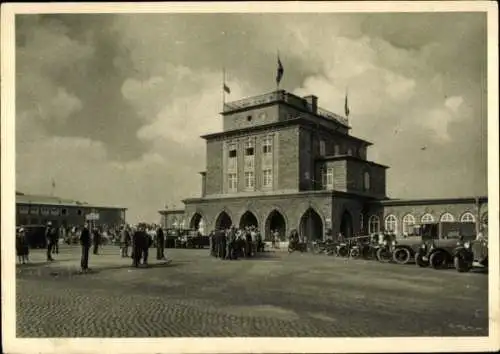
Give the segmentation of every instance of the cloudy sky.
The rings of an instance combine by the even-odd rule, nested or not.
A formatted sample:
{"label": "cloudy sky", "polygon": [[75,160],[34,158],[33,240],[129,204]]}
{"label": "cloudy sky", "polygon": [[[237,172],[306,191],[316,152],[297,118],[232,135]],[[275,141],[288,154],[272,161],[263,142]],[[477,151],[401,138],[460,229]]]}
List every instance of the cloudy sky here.
{"label": "cloudy sky", "polygon": [[264,14],[16,15],[16,189],[26,193],[49,194],[53,178],[57,195],[97,203],[127,206],[129,220],[158,221],[157,211],[167,204],[180,206],[182,198],[200,196],[201,180],[198,172],[205,169],[205,147],[200,135],[221,130],[221,67],[226,66],[228,84],[232,90],[229,101],[275,89],[276,53],[278,49],[285,69],[282,87],[297,94],[316,94],[323,108],[342,113],[345,89],[349,88],[352,134],[375,143],[369,152],[369,159],[391,166],[387,179],[389,196],[400,198],[468,196],[487,193],[486,118],[486,16],[476,13],[393,14]]}

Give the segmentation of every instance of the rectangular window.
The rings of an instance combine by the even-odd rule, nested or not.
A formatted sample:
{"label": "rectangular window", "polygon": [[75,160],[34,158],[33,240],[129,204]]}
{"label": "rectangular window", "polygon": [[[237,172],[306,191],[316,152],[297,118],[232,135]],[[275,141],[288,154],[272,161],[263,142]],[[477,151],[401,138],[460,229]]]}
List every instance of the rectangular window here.
{"label": "rectangular window", "polygon": [[255,177],[253,172],[245,172],[245,188],[248,189],[253,189],[254,187]]}
{"label": "rectangular window", "polygon": [[332,189],[333,187],[334,182],[333,173],[333,168],[329,168],[327,169],[326,178],[326,185],[328,189]]}
{"label": "rectangular window", "polygon": [[321,156],[325,156],[326,154],[326,147],[325,142],[324,140],[320,140],[320,154]]}
{"label": "rectangular window", "polygon": [[322,169],[321,172],[321,177],[323,189],[326,189],[327,187],[327,174],[326,169]]}
{"label": "rectangular window", "polygon": [[265,137],[263,143],[263,153],[266,154],[271,154],[272,152],[272,137]]}
{"label": "rectangular window", "polygon": [[237,190],[237,174],[235,173],[229,173],[228,176],[228,185],[229,191],[233,192]]}
{"label": "rectangular window", "polygon": [[267,169],[263,170],[263,185],[264,187],[268,187],[272,186],[272,170],[270,169]]}
{"label": "rectangular window", "polygon": [[245,144],[245,156],[253,156],[254,154],[254,146],[253,141],[247,141]]}
{"label": "rectangular window", "polygon": [[232,143],[228,145],[228,169],[229,171],[233,171],[237,169],[237,149],[236,144]]}
{"label": "rectangular window", "polygon": [[339,155],[340,153],[340,146],[336,144],[334,147],[334,155]]}

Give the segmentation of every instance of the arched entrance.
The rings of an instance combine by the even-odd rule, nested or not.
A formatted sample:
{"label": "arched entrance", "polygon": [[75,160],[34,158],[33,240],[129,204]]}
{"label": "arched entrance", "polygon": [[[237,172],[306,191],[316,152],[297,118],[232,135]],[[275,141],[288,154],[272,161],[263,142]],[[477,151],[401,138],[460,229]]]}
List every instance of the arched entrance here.
{"label": "arched entrance", "polygon": [[252,212],[248,211],[246,211],[242,216],[240,220],[240,224],[239,225],[240,229],[251,226],[258,227],[258,221],[256,217]]}
{"label": "arched entrance", "polygon": [[224,211],[220,213],[216,220],[216,224],[215,222],[216,229],[220,230],[221,229],[227,229],[231,227],[232,225],[232,221],[229,215]]}
{"label": "arched entrance", "polygon": [[286,222],[284,217],[278,210],[273,210],[266,219],[266,223],[264,239],[267,240],[271,240],[272,233],[277,230],[279,234],[280,240],[286,240]]}
{"label": "arched entrance", "polygon": [[342,215],[341,219],[340,228],[340,232],[343,236],[344,238],[348,238],[352,237],[353,231],[352,217],[350,213],[346,210]]}
{"label": "arched entrance", "polygon": [[198,230],[202,221],[202,215],[198,213],[195,213],[191,219],[190,224],[190,229],[197,230]]}
{"label": "arched entrance", "polygon": [[323,223],[321,218],[317,212],[310,207],[302,216],[300,222],[300,230],[299,230],[301,238],[307,237],[307,241],[318,240],[323,240]]}

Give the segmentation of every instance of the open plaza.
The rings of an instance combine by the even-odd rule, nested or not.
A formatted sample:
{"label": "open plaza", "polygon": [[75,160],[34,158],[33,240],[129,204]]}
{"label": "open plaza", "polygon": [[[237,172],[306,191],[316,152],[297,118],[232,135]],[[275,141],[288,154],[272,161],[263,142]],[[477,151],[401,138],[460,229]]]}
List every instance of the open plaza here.
{"label": "open plaza", "polygon": [[92,271],[86,274],[79,274],[80,247],[62,245],[54,263],[46,263],[43,250],[35,250],[30,253],[31,264],[17,266],[16,289],[17,337],[178,337],[185,336],[328,337],[435,336],[488,336],[488,276],[480,272],[460,273],[453,270],[438,270],[364,260],[357,260],[304,253],[266,252],[254,258],[225,261],[210,257],[208,249],[166,249],[170,263],[152,260],[148,268],[132,268],[130,259],[120,257],[120,249],[115,246],[104,246],[99,255],[91,255],[90,264]]}

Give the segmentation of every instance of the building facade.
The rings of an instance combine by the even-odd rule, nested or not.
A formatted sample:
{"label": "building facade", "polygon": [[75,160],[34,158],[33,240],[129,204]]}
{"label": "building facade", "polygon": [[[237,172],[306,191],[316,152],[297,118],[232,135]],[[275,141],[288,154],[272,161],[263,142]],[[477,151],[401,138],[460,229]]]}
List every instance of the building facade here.
{"label": "building facade", "polygon": [[88,214],[95,213],[99,214],[99,219],[94,221],[96,225],[109,225],[107,226],[122,225],[126,221],[126,208],[118,207],[90,205],[90,204],[73,200],[49,196],[27,195],[22,193],[16,192],[16,226],[39,225],[44,225],[50,221],[53,225],[60,226],[72,226],[83,225]]}
{"label": "building facade", "polygon": [[[431,213],[434,218],[441,217],[441,210],[450,209],[455,219],[463,217],[458,210],[469,211],[476,207],[476,201],[452,199],[425,202],[393,200],[386,197],[386,166],[367,159],[367,150],[373,143],[350,135],[350,129],[346,118],[318,107],[318,98],[314,96],[299,97],[282,90],[225,104],[222,114],[223,132],[202,136],[206,141],[206,171],[201,172],[202,190],[201,197],[183,200],[185,207],[181,217],[178,211],[161,211],[165,227],[170,227],[168,215],[175,215],[175,220],[183,220],[188,228],[197,229],[201,226],[206,231],[233,225],[240,227],[253,225],[258,227],[266,239],[273,230],[278,230],[283,240],[293,228],[309,239],[323,239],[326,234],[350,236],[383,230],[386,226],[401,225],[399,229],[395,226],[394,231],[403,235],[403,217],[407,226],[412,214],[416,222],[421,219],[420,211]],[[488,201],[483,197],[480,202],[484,211]]]}

